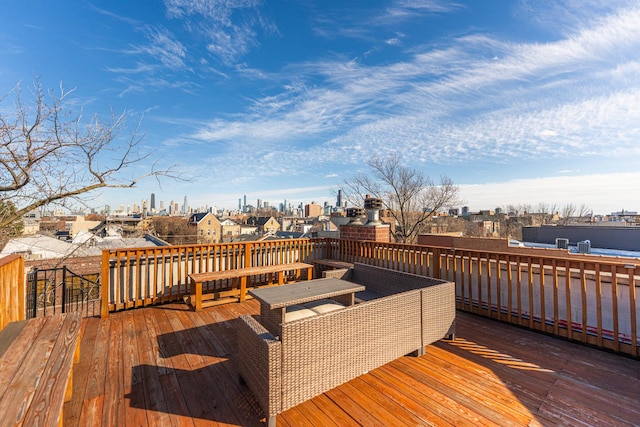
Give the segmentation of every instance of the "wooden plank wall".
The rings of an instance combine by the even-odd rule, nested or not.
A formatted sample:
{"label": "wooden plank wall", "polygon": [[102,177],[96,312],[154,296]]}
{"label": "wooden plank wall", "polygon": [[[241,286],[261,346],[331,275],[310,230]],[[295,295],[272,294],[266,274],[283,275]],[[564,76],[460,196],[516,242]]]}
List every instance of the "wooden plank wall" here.
{"label": "wooden plank wall", "polygon": [[0,330],[2,330],[7,324],[11,322],[25,319],[25,283],[24,260],[22,256],[18,255],[10,255],[0,259]]}

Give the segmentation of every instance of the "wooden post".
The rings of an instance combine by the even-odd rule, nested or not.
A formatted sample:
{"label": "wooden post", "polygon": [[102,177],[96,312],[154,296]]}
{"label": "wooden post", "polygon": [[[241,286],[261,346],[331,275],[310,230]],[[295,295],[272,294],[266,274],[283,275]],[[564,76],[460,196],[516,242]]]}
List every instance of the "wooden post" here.
{"label": "wooden post", "polygon": [[246,274],[240,277],[240,296],[239,298],[240,302],[244,302],[246,298],[247,278]]}
{"label": "wooden post", "polygon": [[192,287],[191,294],[195,296],[195,302],[194,307],[195,311],[199,311],[202,310],[202,281],[197,281],[193,279],[191,279],[191,285]]}
{"label": "wooden post", "polygon": [[244,266],[242,267],[247,268],[252,267],[251,258],[252,243],[248,242],[244,244]]}
{"label": "wooden post", "polygon": [[109,275],[109,251],[104,249],[102,253],[101,274],[100,282],[101,304],[101,318],[105,318],[108,317],[109,311],[109,282],[110,284]]}

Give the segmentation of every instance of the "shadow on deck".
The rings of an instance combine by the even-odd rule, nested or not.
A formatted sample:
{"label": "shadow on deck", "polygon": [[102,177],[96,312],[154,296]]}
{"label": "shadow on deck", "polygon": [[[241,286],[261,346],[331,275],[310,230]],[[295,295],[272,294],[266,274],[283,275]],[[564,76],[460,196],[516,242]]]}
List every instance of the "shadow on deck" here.
{"label": "shadow on deck", "polygon": [[[404,357],[370,372],[279,415],[278,426],[369,425],[640,425],[640,361],[578,345],[458,311],[457,340],[440,342],[427,347],[426,354],[420,358]],[[84,321],[80,360],[74,374],[73,399],[64,408],[65,425],[150,425],[261,425],[264,416],[251,392],[238,381],[236,354],[235,323],[240,314],[258,314],[257,301],[216,306],[197,313],[189,311],[184,304],[171,304],[110,314],[108,319],[89,318]]]}

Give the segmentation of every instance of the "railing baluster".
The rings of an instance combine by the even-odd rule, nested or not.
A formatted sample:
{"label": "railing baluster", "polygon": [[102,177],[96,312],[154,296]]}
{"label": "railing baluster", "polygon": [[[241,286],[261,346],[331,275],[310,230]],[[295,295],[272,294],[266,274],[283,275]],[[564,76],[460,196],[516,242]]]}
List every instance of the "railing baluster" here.
{"label": "railing baluster", "polygon": [[635,283],[635,264],[631,267],[627,267],[628,280],[629,292],[629,302],[631,330],[631,346],[630,355],[637,357],[638,355],[637,330],[636,300]]}
{"label": "railing baluster", "polygon": [[617,268],[612,268],[612,309],[613,331],[613,347],[614,351],[620,351],[619,341],[620,343],[619,330],[619,321],[618,298],[618,279]]}
{"label": "railing baluster", "polygon": [[553,332],[555,335],[559,335],[559,289],[558,291],[559,284],[558,275],[557,260],[553,258],[552,264],[553,286],[553,304],[554,308],[553,321]]}
{"label": "railing baluster", "polygon": [[540,308],[541,330],[546,332],[546,310],[545,303],[546,305],[545,298],[545,272],[544,259],[539,257],[539,266],[540,288]]}
{"label": "railing baluster", "polygon": [[599,263],[595,263],[595,287],[596,305],[597,327],[597,346],[601,348],[603,347],[603,331],[602,308],[602,287],[600,265]]}
{"label": "railing baluster", "polygon": [[567,333],[567,337],[569,340],[573,340],[572,313],[571,315],[571,289],[570,291],[571,273],[570,264],[567,259],[565,262],[565,281],[566,311]]}

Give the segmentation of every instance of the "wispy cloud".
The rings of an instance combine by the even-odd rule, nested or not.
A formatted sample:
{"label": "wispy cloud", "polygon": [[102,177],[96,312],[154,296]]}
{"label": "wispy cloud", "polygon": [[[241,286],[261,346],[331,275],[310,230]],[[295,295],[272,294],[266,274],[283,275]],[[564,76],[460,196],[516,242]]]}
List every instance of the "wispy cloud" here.
{"label": "wispy cloud", "polygon": [[392,6],[387,9],[385,14],[387,18],[395,21],[399,19],[414,19],[417,15],[421,16],[425,14],[444,13],[449,13],[460,9],[464,6],[460,4],[452,1],[440,0],[396,0]]}
{"label": "wispy cloud", "polygon": [[223,63],[227,65],[233,65],[238,58],[245,54],[253,47],[258,45],[256,27],[268,32],[277,32],[275,25],[262,18],[258,13],[258,9],[263,0],[206,0],[194,2],[187,0],[165,0],[165,6],[167,10],[167,16],[172,19],[182,20],[187,30],[204,38],[207,50]]}
{"label": "wispy cloud", "polygon": [[145,53],[156,59],[169,69],[176,70],[185,68],[185,64],[184,59],[186,55],[186,50],[182,43],[175,38],[167,29],[160,27],[148,27],[145,31],[149,44],[141,46],[137,46],[137,50],[141,53]]}
{"label": "wispy cloud", "polygon": [[377,67],[366,67],[354,61],[315,62],[296,66],[295,71],[305,79],[323,79],[323,88],[298,84],[295,90],[284,90],[278,94],[253,101],[247,114],[214,121],[190,136],[205,141],[255,141],[280,150],[284,143],[291,148],[283,156],[300,159],[323,159],[345,163],[360,161],[364,153],[372,155],[396,151],[403,152],[414,162],[456,163],[484,159],[495,161],[532,158],[537,156],[554,157],[582,155],[618,156],[630,150],[637,153],[636,142],[640,136],[640,80],[637,57],[640,46],[640,8],[631,8],[600,18],[592,18],[567,37],[547,43],[513,43],[482,34],[469,35],[452,41],[451,45],[438,48],[426,47],[407,60]]}

